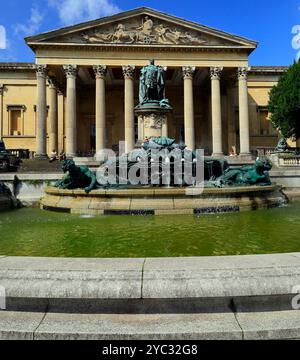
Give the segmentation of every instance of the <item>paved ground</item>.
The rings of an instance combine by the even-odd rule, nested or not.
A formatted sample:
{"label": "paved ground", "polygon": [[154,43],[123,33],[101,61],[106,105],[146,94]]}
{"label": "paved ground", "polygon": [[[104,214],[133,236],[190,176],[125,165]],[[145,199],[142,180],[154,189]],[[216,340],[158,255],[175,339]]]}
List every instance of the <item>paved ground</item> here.
{"label": "paved ground", "polygon": [[180,314],[94,314],[39,312],[0,312],[0,340],[7,339],[56,340],[249,340],[300,339],[300,311],[278,311],[276,312],[242,313],[235,314],[231,313]]}

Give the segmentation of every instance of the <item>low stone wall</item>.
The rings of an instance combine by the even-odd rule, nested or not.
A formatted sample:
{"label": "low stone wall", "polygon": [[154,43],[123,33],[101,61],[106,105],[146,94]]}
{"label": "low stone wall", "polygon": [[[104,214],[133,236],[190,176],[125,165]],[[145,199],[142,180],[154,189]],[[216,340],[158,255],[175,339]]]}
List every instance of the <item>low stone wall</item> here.
{"label": "low stone wall", "polygon": [[300,190],[300,168],[298,169],[292,168],[294,169],[287,168],[283,168],[275,167],[270,173],[270,175],[272,182],[279,184],[285,188],[299,188]]}
{"label": "low stone wall", "polygon": [[[111,300],[168,299],[207,299],[234,298],[258,296],[280,296],[293,294],[293,287],[300,284],[300,253],[292,254],[255,255],[239,256],[175,258],[126,258],[122,259],[62,258],[14,257],[0,256],[0,285],[6,288],[6,297],[22,300],[27,299],[29,303],[35,299],[49,300],[78,299],[84,300],[93,299]],[[290,302],[287,306],[291,308]]]}
{"label": "low stone wall", "polygon": [[290,202],[300,201],[300,168],[292,168],[274,167],[270,173],[270,177],[273,183],[280,184],[283,188],[283,192],[287,197]]}
{"label": "low stone wall", "polygon": [[11,173],[7,174],[0,174],[0,181],[3,181],[10,189],[13,193],[15,180],[16,175],[18,179],[18,182],[16,190],[16,194],[17,198],[21,201],[24,206],[31,206],[39,203],[41,198],[45,195],[45,188],[49,186],[54,184],[57,180],[61,179],[63,175],[58,173],[54,174],[16,174]]}
{"label": "low stone wall", "polygon": [[261,208],[267,208],[279,206],[284,203],[286,199],[278,186],[250,186],[248,187],[226,188],[219,189],[215,188],[206,188],[201,192],[196,188],[143,188],[111,190],[95,190],[88,194],[81,190],[61,190],[51,187],[45,189],[46,195],[41,201],[41,208],[47,210],[66,212],[77,214],[96,215],[160,215],[197,214],[254,210]]}

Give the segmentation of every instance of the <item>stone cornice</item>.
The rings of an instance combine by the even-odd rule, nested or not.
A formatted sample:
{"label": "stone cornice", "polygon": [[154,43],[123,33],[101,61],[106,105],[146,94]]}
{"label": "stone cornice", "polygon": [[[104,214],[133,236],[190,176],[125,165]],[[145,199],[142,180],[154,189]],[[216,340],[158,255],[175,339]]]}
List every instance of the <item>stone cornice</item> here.
{"label": "stone cornice", "polygon": [[282,73],[288,70],[289,66],[251,66],[251,68],[249,72],[249,74],[275,74]]}
{"label": "stone cornice", "polygon": [[14,71],[27,70],[35,71],[36,67],[37,66],[33,63],[24,63],[20,62],[20,63],[13,62],[9,63],[5,62],[0,62],[0,70],[10,70]]}
{"label": "stone cornice", "polygon": [[237,46],[215,45],[203,45],[199,46],[191,45],[161,45],[155,44],[151,45],[131,44],[96,44],[74,43],[51,43],[45,42],[43,43],[29,43],[30,47],[35,51],[39,49],[42,49],[46,50],[51,49],[64,49],[68,48],[73,49],[95,50],[112,51],[120,51],[124,50],[129,51],[153,51],[157,50],[162,51],[184,51],[207,52],[211,51],[238,52],[249,52],[249,46]]}

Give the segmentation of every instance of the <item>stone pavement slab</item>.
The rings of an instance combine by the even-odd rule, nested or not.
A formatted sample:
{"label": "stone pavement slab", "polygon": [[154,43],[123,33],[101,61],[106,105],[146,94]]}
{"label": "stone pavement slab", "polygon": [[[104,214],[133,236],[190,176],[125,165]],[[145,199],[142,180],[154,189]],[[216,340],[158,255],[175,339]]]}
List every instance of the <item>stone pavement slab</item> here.
{"label": "stone pavement slab", "polygon": [[213,339],[225,340],[226,339],[242,339],[242,332],[232,313],[202,314],[154,314],[118,315],[96,314],[92,315],[72,314],[64,314],[48,313],[35,334],[35,340],[145,340],[190,340]]}
{"label": "stone pavement slab", "polygon": [[300,310],[291,310],[289,311],[263,312],[241,313],[236,314],[238,322],[243,330],[244,338],[246,340],[271,340],[300,339]]}
{"label": "stone pavement slab", "polygon": [[42,321],[44,317],[44,312],[16,312],[0,311],[0,340],[34,340],[34,333]]}

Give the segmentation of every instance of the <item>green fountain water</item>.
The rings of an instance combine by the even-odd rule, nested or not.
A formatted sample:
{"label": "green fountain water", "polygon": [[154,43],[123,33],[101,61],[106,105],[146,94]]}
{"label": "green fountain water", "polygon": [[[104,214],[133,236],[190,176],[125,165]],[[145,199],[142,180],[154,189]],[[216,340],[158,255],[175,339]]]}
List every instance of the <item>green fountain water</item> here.
{"label": "green fountain water", "polygon": [[0,255],[15,256],[74,257],[164,257],[187,256],[213,256],[295,252],[300,252],[300,204],[293,204],[281,208],[261,211],[229,214],[193,216],[165,216],[161,217],[133,216],[109,216],[90,218],[85,218],[74,215],[47,212],[36,209],[24,209],[13,212],[0,213]]}

